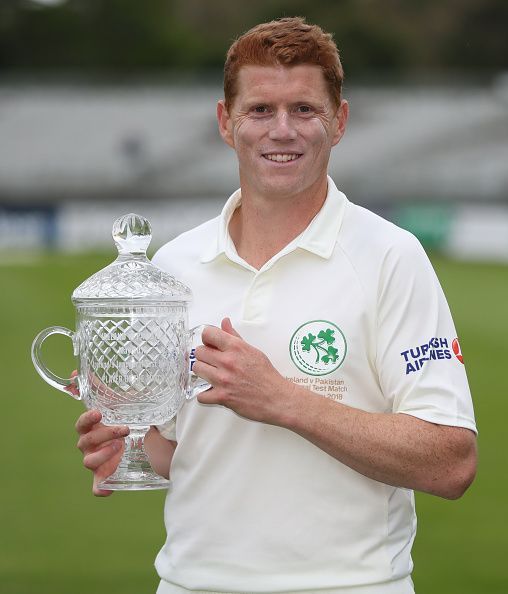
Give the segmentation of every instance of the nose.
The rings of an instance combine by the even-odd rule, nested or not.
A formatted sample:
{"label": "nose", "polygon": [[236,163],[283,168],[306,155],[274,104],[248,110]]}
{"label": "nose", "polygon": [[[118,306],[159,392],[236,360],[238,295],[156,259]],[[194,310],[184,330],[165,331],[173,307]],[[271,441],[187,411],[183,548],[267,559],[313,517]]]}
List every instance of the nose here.
{"label": "nose", "polygon": [[297,138],[297,132],[292,121],[289,112],[280,110],[282,111],[277,112],[271,121],[271,127],[269,133],[269,138],[272,140],[277,140],[281,141],[294,140]]}

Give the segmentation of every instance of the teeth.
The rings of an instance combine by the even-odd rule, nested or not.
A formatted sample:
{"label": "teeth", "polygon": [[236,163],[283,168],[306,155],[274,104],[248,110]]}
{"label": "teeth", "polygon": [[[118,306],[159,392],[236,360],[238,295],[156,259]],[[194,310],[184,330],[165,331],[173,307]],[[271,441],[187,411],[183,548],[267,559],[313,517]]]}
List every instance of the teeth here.
{"label": "teeth", "polygon": [[299,158],[300,154],[283,154],[280,153],[276,154],[267,154],[263,156],[269,160],[270,160],[278,162],[286,162],[294,160],[298,158]]}

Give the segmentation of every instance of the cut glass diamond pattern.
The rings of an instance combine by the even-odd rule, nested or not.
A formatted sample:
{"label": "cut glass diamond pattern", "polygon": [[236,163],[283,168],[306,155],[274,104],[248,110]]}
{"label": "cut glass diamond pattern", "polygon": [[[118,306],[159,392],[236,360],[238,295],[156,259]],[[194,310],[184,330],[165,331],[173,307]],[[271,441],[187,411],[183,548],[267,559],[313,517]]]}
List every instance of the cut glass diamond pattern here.
{"label": "cut glass diamond pattern", "polygon": [[79,374],[80,391],[87,405],[101,409],[104,422],[143,425],[163,423],[171,419],[184,401],[188,380],[187,340],[187,303],[192,298],[190,289],[171,275],[155,266],[145,256],[151,237],[150,224],[142,217],[132,213],[118,219],[113,226],[113,236],[119,254],[116,260],[84,281],[74,292],[72,298],[78,313],[78,326],[75,344],[81,367]]}
{"label": "cut glass diamond pattern", "polygon": [[[183,381],[184,377],[185,360],[181,355],[185,350],[186,345],[182,343],[186,337],[184,320],[159,317],[145,317],[118,320],[111,319],[89,318],[82,321],[82,333],[89,338],[86,356],[81,357],[86,369],[81,370],[86,379],[87,388],[92,391],[93,400],[99,399],[100,408],[110,411],[114,415],[116,410],[125,416],[127,408],[135,416],[137,407],[143,414],[143,419],[151,408],[167,415],[173,416],[181,402],[184,389]],[[167,407],[176,409],[168,413]]]}

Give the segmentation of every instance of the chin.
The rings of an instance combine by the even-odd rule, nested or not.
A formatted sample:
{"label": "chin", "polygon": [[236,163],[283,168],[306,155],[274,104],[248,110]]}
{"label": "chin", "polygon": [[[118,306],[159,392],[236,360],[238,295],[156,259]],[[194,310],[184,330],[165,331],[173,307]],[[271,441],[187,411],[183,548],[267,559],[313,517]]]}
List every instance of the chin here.
{"label": "chin", "polygon": [[297,194],[302,191],[302,186],[298,184],[283,184],[285,183],[273,184],[273,183],[265,186],[263,190],[265,195],[275,196],[280,197],[289,197]]}
{"label": "chin", "polygon": [[305,185],[304,180],[301,176],[287,175],[281,174],[277,175],[272,174],[263,180],[261,180],[261,184],[264,193],[274,194],[287,196],[296,194],[302,191]]}

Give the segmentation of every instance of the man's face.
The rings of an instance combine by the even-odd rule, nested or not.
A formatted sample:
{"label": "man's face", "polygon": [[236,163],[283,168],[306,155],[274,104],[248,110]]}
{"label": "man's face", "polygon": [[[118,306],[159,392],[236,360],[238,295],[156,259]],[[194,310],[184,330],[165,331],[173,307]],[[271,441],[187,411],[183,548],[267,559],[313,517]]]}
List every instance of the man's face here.
{"label": "man's face", "polygon": [[322,187],[326,177],[331,148],[338,143],[344,132],[348,113],[347,102],[343,101],[338,109],[330,97],[322,71],[318,66],[305,64],[290,67],[274,66],[243,66],[239,72],[237,84],[238,92],[228,113],[222,101],[218,106],[219,129],[223,138],[237,152],[242,190],[273,198],[293,196]]}

